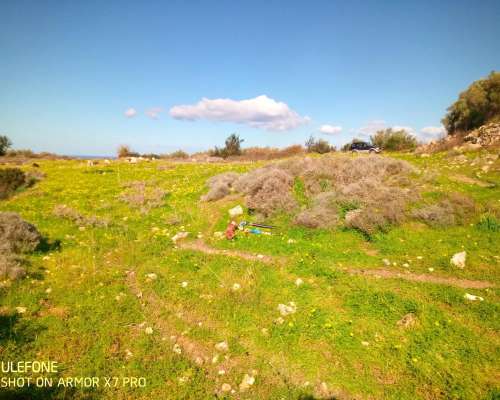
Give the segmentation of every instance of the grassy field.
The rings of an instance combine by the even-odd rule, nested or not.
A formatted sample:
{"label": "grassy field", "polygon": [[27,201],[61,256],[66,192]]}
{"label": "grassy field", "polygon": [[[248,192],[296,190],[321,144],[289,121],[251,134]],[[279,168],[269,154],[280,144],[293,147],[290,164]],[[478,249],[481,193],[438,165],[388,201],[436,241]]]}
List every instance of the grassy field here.
{"label": "grassy field", "polygon": [[[109,399],[194,399],[227,398],[272,399],[356,398],[363,399],[496,399],[500,398],[499,241],[498,221],[484,214],[485,206],[498,206],[500,177],[498,159],[482,170],[485,153],[468,153],[462,156],[443,153],[424,158],[414,155],[394,155],[411,163],[434,178],[422,186],[423,198],[439,198],[443,193],[460,192],[474,199],[481,209],[473,220],[464,225],[435,229],[413,220],[368,238],[355,230],[338,228],[332,230],[300,228],[283,215],[269,221],[279,227],[270,235],[240,235],[232,242],[215,238],[214,232],[223,231],[228,221],[227,210],[244,201],[234,196],[213,203],[200,203],[207,178],[225,171],[245,172],[257,166],[251,163],[209,164],[172,163],[160,161],[131,164],[116,161],[91,167],[81,161],[37,161],[45,177],[36,185],[0,203],[0,211],[14,211],[37,226],[49,243],[44,250],[29,256],[28,277],[15,283],[4,283],[0,289],[0,360],[56,360],[61,367],[57,377],[119,377],[118,384],[108,387],[0,388],[0,398]],[[85,217],[77,221],[54,213],[54,208],[63,204]],[[468,263],[462,271],[449,264],[452,255],[465,249]],[[295,303],[296,312],[280,317],[278,305]],[[146,384],[133,388],[123,377],[146,377]],[[170,237],[185,229],[191,234],[175,246]],[[472,281],[489,282],[490,288],[465,288]],[[415,317],[414,324],[397,323],[410,312]],[[466,301],[465,292],[481,296],[485,301]],[[400,278],[376,270],[402,273]],[[188,246],[202,239],[205,247]],[[141,181],[142,198],[137,192],[137,181]],[[420,281],[405,279],[419,275]],[[28,163],[23,170],[34,170]]]}

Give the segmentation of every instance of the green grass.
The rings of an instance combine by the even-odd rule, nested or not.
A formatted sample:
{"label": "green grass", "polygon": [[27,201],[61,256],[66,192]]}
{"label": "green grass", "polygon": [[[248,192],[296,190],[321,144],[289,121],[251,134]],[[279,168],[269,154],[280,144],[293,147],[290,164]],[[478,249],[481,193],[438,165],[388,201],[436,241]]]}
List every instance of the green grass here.
{"label": "green grass", "polygon": [[[38,227],[50,246],[28,257],[28,278],[0,288],[0,360],[56,360],[61,366],[60,376],[91,376],[146,377],[146,387],[24,389],[0,388],[0,396],[14,398],[194,399],[226,398],[306,399],[328,394],[340,397],[403,399],[464,399],[497,398],[499,391],[499,293],[497,288],[478,290],[400,280],[349,275],[347,269],[390,268],[399,271],[433,274],[437,276],[489,281],[498,286],[499,222],[486,208],[499,201],[499,175],[493,167],[485,174],[478,167],[456,163],[443,153],[428,158],[396,153],[418,167],[423,174],[434,170],[435,178],[422,186],[423,200],[436,201],[451,191],[464,192],[480,205],[477,216],[462,227],[433,228],[411,221],[367,239],[361,233],[344,228],[311,230],[295,226],[287,215],[268,221],[278,226],[272,235],[238,235],[236,241],[217,240],[212,233],[224,230],[229,218],[226,210],[244,201],[234,198],[212,203],[199,203],[207,177],[226,171],[245,172],[256,164],[178,164],[161,161],[133,165],[120,162],[89,168],[81,161],[39,161],[47,178],[0,204],[0,210],[15,211]],[[190,241],[200,234],[212,247],[276,256],[274,264],[175,248],[170,238],[182,229],[190,232]],[[168,192],[163,205],[145,213],[119,199],[124,183],[139,180]],[[81,213],[110,219],[109,227],[79,226],[53,215],[54,205],[65,204]],[[180,337],[209,359],[200,365],[186,348],[180,355],[173,352],[172,336]],[[492,188],[452,181],[454,173],[497,184]],[[228,359],[212,364],[216,343],[226,340],[229,345]],[[467,267],[459,271],[448,262],[455,252],[467,250]],[[294,301],[298,310],[278,323],[278,304]],[[237,389],[245,373],[255,373],[256,382],[247,393]],[[301,205],[309,204],[302,181],[296,179],[293,192]],[[417,324],[406,330],[396,323],[409,312],[416,314]],[[469,302],[462,297],[467,292],[484,297],[484,302]],[[222,383],[229,383],[237,393],[220,394]],[[384,257],[397,264],[387,268],[382,262]],[[17,314],[15,307],[26,307],[26,313]],[[298,277],[305,282],[298,288],[294,283]],[[155,281],[145,277],[152,272],[158,276]],[[478,153],[465,155],[472,163]],[[153,327],[153,335],[146,334],[145,327]],[[226,375],[217,375],[218,368],[225,368]],[[133,283],[127,271],[135,271]],[[324,381],[329,391],[319,389]],[[241,289],[231,289],[236,282]]]}

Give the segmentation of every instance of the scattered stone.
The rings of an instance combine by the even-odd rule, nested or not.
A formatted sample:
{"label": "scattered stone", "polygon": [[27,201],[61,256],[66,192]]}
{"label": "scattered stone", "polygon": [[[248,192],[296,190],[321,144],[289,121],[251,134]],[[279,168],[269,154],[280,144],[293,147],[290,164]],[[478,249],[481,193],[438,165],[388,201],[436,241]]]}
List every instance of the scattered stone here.
{"label": "scattered stone", "polygon": [[406,329],[407,328],[409,328],[415,325],[416,321],[416,317],[413,313],[409,313],[405,315],[397,322],[397,325]]}
{"label": "scattered stone", "polygon": [[453,255],[454,256],[450,259],[450,263],[458,268],[462,269],[465,267],[466,257],[466,251],[462,251]]}
{"label": "scattered stone", "polygon": [[152,327],[148,327],[145,329],[145,333],[149,335],[153,333],[153,329]]}
{"label": "scattered stone", "polygon": [[239,386],[240,393],[241,392],[245,392],[249,390],[251,386],[255,383],[255,379],[253,376],[246,374],[245,374],[242,381]]}
{"label": "scattered stone", "polygon": [[289,302],[287,305],[283,304],[279,304],[277,308],[281,315],[282,316],[286,316],[290,314],[294,314],[295,313],[297,308],[295,303],[293,302]]}
{"label": "scattered stone", "polygon": [[293,244],[296,243],[296,240],[292,239],[288,239],[287,243],[289,244]]}
{"label": "scattered stone", "polygon": [[149,273],[145,275],[148,279],[152,280],[156,280],[157,279],[157,275],[154,273]]}
{"label": "scattered stone", "polygon": [[285,322],[283,318],[282,317],[278,317],[278,318],[274,320],[275,323],[279,325],[281,325]]}
{"label": "scattered stone", "polygon": [[433,272],[434,270],[434,268],[430,267],[428,269],[429,272]]}
{"label": "scattered stone", "polygon": [[258,254],[257,257],[259,259],[263,259],[264,257],[264,255],[260,254]]}
{"label": "scattered stone", "polygon": [[172,237],[172,242],[173,240],[174,244],[179,240],[186,238],[189,234],[189,232],[184,231],[180,231],[182,232],[179,232]]}
{"label": "scattered stone", "polygon": [[241,289],[241,285],[237,283],[234,283],[232,287],[233,292],[234,291],[237,291]]}
{"label": "scattered stone", "polygon": [[295,282],[295,285],[298,287],[300,287],[304,282],[301,278],[297,278]]}
{"label": "scattered stone", "polygon": [[361,344],[366,347],[370,346],[369,345],[369,342],[365,341],[362,341]]}
{"label": "scattered stone", "polygon": [[403,265],[402,266],[406,268],[409,268],[409,264],[407,263],[403,263]]}
{"label": "scattered stone", "polygon": [[231,385],[227,383],[223,383],[225,384],[222,384],[221,389],[222,392],[230,392],[231,390]]}
{"label": "scattered stone", "polygon": [[218,239],[222,239],[224,236],[224,232],[216,231],[218,232],[214,232],[214,238]]}
{"label": "scattered stone", "polygon": [[181,287],[186,288],[187,288],[188,284],[188,282],[184,281],[181,283]]}
{"label": "scattered stone", "polygon": [[484,301],[484,298],[479,296],[474,295],[467,293],[464,296],[464,297],[466,300],[475,301],[479,300],[480,301]]}
{"label": "scattered stone", "polygon": [[385,264],[383,265],[390,266],[391,264],[391,263],[388,259],[384,259],[381,261]]}
{"label": "scattered stone", "polygon": [[226,341],[224,341],[217,343],[215,346],[216,350],[220,351],[221,352],[228,352],[229,350],[229,349],[228,345]]}
{"label": "scattered stone", "polygon": [[182,352],[182,348],[176,343],[175,343],[172,350],[173,350],[173,352],[180,355]]}
{"label": "scattered stone", "polygon": [[230,209],[228,212],[231,218],[234,218],[243,214],[243,209],[240,204],[235,207]]}
{"label": "scattered stone", "polygon": [[17,313],[20,314],[24,314],[27,310],[27,308],[25,307],[19,306],[15,308]]}

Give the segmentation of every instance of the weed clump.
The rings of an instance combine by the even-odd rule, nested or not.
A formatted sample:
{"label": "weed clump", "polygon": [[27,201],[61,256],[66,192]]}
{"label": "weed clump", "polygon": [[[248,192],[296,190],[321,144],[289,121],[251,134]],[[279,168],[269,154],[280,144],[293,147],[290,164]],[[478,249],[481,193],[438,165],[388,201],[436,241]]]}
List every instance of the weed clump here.
{"label": "weed clump", "polygon": [[436,203],[427,205],[417,209],[412,212],[412,216],[430,226],[436,227],[443,226],[450,226],[464,223],[473,215],[476,210],[476,207],[472,199],[458,193],[453,193],[446,198]]}
{"label": "weed clump", "polygon": [[80,226],[106,227],[109,225],[109,221],[106,219],[102,219],[96,216],[84,216],[74,209],[69,207],[65,205],[56,205],[53,210],[53,214],[57,217],[69,220]]}
{"label": "weed clump", "polygon": [[167,196],[168,192],[158,187],[152,187],[152,182],[149,186],[145,181],[133,181],[125,184],[124,187],[128,190],[119,196],[120,200],[124,201],[134,208],[138,208],[144,214],[149,213],[152,209],[160,207],[164,204],[165,197]]}

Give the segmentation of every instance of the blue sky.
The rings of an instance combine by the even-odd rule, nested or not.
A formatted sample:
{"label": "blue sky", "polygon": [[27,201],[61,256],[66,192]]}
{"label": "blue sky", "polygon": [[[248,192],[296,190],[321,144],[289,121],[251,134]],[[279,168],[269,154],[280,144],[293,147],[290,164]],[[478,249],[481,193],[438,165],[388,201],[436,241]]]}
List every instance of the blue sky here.
{"label": "blue sky", "polygon": [[10,136],[16,147],[70,154],[110,155],[123,142],[142,152],[166,152],[181,148],[192,151],[223,144],[224,138],[236,130],[245,140],[245,146],[282,146],[304,142],[311,133],[339,146],[355,136],[367,135],[381,127],[404,126],[426,139],[440,134],[440,121],[446,109],[470,83],[500,68],[500,5],[499,1],[197,1],[130,2],[96,1],[38,1],[4,0],[0,2],[0,133]]}

